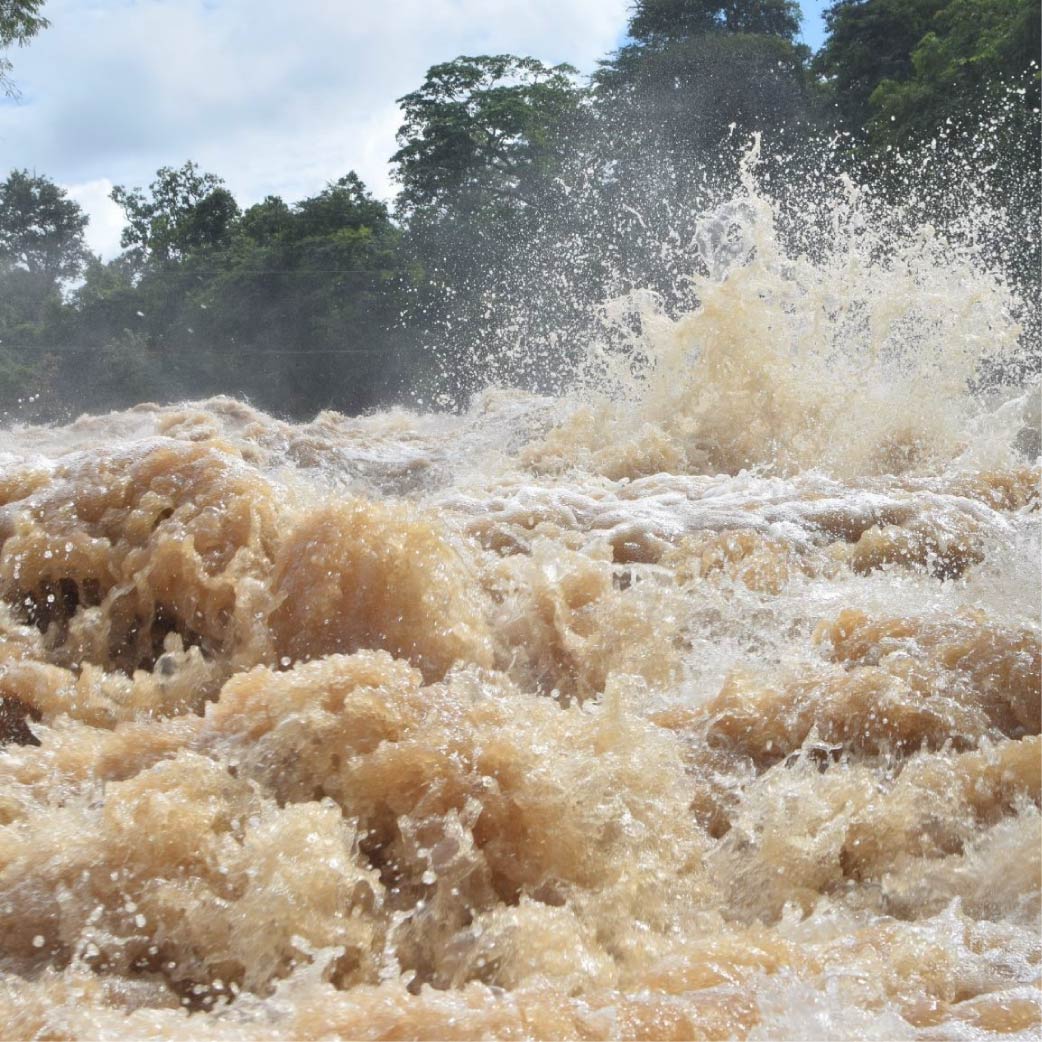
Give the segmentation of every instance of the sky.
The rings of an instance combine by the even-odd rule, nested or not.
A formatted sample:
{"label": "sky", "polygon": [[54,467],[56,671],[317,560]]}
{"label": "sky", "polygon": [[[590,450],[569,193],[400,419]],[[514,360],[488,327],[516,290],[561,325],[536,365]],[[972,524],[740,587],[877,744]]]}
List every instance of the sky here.
{"label": "sky", "polygon": [[[421,85],[428,66],[464,54],[499,53],[531,54],[550,64],[567,61],[587,73],[624,38],[629,0],[285,0],[48,0],[43,12],[52,24],[27,46],[10,54],[20,98],[0,100],[0,172],[23,167],[57,180],[89,215],[88,245],[107,259],[118,253],[122,213],[108,197],[113,185],[146,186],[160,166],[179,166],[189,159],[222,177],[243,207],[276,193],[291,202],[317,193],[330,181],[354,169],[378,197],[390,200],[395,190],[388,163],[401,117],[394,100]],[[802,0],[805,42],[815,49],[822,40],[821,12],[829,0]]]}

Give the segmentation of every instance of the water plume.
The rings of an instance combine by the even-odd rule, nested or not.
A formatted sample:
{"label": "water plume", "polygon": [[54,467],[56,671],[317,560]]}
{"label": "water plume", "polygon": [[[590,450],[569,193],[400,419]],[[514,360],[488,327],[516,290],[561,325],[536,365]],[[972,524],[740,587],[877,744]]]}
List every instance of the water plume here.
{"label": "water plume", "polygon": [[[695,232],[691,292],[697,303],[690,311],[670,316],[659,295],[639,289],[612,302],[602,312],[608,335],[592,342],[581,375],[587,401],[528,458],[551,467],[567,466],[571,457],[611,476],[637,476],[660,469],[733,474],[753,467],[789,474],[815,466],[845,476],[908,472],[940,464],[969,449],[968,430],[984,410],[976,388],[983,372],[1016,360],[1021,342],[1018,299],[999,267],[989,264],[977,241],[914,219],[914,208],[895,208],[842,174],[808,192],[784,186],[781,200],[758,177],[760,145],[758,138],[742,158],[739,194],[702,217]],[[801,242],[781,231],[786,209],[805,207],[801,229],[818,228]],[[993,215],[981,206],[971,217],[983,223]]]}

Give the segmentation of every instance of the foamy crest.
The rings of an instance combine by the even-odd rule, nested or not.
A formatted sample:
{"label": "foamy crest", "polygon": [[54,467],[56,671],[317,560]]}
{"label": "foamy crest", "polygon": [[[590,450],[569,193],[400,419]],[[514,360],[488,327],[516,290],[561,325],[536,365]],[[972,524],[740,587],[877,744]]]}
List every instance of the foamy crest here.
{"label": "foamy crest", "polygon": [[[908,472],[936,465],[971,451],[975,432],[997,432],[976,385],[1014,363],[1020,346],[1019,302],[1000,270],[987,262],[978,237],[966,229],[996,216],[971,195],[958,227],[942,231],[916,218],[916,206],[896,207],[839,174],[809,190],[784,189],[781,197],[757,177],[759,141],[744,156],[739,194],[700,220],[690,260],[697,307],[673,318],[655,294],[640,290],[613,302],[603,311],[609,336],[591,344],[584,375],[588,401],[531,453],[533,463],[546,467],[577,465],[610,474],[635,476],[661,469],[730,474],[756,466],[787,474],[816,466],[842,476]],[[782,231],[794,206],[806,207],[799,237]],[[1006,409],[1005,424],[1018,423],[1016,434],[1035,417]]]}

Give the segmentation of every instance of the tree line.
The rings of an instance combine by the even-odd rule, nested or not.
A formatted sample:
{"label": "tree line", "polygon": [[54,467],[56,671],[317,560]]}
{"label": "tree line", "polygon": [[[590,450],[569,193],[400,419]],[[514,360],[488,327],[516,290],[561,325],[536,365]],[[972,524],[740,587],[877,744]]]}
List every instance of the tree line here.
{"label": "tree line", "polygon": [[[687,285],[661,241],[665,230],[683,240],[695,215],[732,179],[749,136],[759,130],[796,177],[803,143],[831,139],[854,173],[898,194],[903,190],[895,157],[936,142],[972,148],[997,200],[1019,209],[1023,228],[1039,228],[1039,10],[1036,0],[837,0],[826,11],[827,40],[815,55],[799,41],[800,11],[794,0],[636,0],[624,43],[584,79],[571,67],[513,55],[464,56],[432,67],[416,90],[399,99],[403,119],[391,165],[400,191],[391,205],[376,199],[352,171],[298,202],[271,196],[244,209],[219,177],[190,162],[160,169],[147,188],[116,186],[111,196],[125,214],[120,256],[104,262],[85,247],[86,215],[44,174],[15,168],[0,185],[0,408],[3,419],[47,419],[153,401],[232,393],[283,415],[305,416],[325,407],[355,413],[429,386],[462,396],[489,375],[538,385],[551,379],[582,337],[593,304],[625,289],[646,285],[677,301]],[[38,0],[0,0],[0,54],[45,28]],[[1037,278],[1037,235],[1009,266],[1030,293]],[[0,56],[0,88],[10,89],[10,63]]]}

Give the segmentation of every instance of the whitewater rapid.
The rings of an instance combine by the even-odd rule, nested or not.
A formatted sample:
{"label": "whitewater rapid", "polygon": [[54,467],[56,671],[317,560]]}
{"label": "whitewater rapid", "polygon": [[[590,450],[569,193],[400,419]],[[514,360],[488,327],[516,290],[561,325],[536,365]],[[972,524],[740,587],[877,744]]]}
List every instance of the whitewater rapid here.
{"label": "whitewater rapid", "polygon": [[717,216],[693,313],[672,317],[648,294],[616,305],[641,341],[639,355],[592,343],[582,380],[557,398],[490,388],[457,416],[396,409],[356,419],[325,412],[306,424],[284,422],[231,399],[133,409],[58,426],[5,430],[0,450],[0,1035],[21,1038],[532,1038],[1035,1039],[1040,1022],[1040,741],[1038,385],[981,386],[980,367],[1015,350],[1020,326],[1002,279],[923,231],[881,250],[857,221],[826,261],[787,253],[750,185],[741,204]]}

